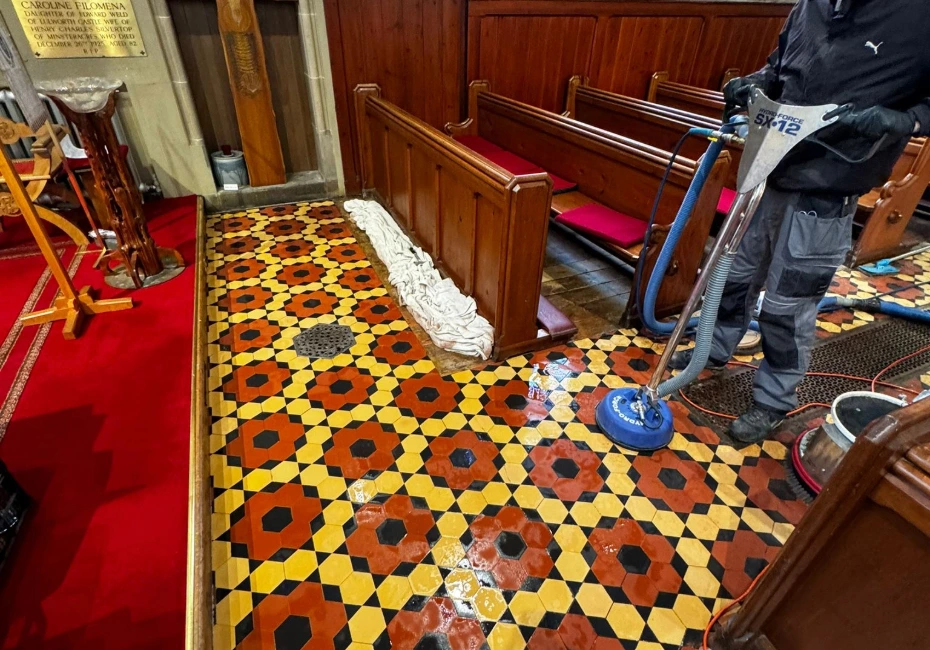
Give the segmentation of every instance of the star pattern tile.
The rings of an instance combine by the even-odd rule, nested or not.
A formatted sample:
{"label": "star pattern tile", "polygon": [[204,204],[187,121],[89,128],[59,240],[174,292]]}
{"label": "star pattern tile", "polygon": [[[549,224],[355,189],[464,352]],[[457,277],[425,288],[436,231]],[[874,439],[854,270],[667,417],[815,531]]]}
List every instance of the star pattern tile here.
{"label": "star pattern tile", "polygon": [[[631,329],[441,377],[372,267],[335,204],[323,200],[211,216],[207,228],[210,443],[213,488],[212,541],[216,607],[215,648],[341,649],[430,648],[659,650],[697,642],[713,611],[747,586],[783,544],[806,509],[784,488],[786,448],[776,440],[735,450],[694,421],[683,404],[672,402],[677,431],[669,448],[642,456],[612,445],[594,425],[594,405],[610,388],[635,384],[647,376],[661,347]],[[311,359],[295,354],[293,340],[301,332],[323,322],[350,327],[355,344],[332,359]],[[876,279],[842,269],[833,289],[858,298],[893,289],[900,279]],[[840,311],[819,321],[821,336],[859,326],[873,317]],[[930,255],[902,264],[906,283],[930,279]],[[927,303],[923,294],[900,293],[901,304]]]}

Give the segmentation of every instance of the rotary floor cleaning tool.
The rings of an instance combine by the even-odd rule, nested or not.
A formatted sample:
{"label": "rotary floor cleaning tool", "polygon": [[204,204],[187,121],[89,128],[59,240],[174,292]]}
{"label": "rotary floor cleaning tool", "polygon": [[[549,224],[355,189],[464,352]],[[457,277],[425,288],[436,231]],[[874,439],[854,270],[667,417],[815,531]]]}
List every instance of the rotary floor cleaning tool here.
{"label": "rotary floor cleaning tool", "polygon": [[[720,130],[692,129],[687,135],[709,138],[710,144],[674,221],[653,270],[646,292],[642,316],[647,327],[657,332],[671,334],[667,345],[647,386],[613,389],[596,407],[596,421],[601,431],[617,444],[638,451],[655,450],[668,445],[674,433],[673,418],[665,398],[694,380],[706,365],[711,347],[712,335],[722,294],[732,262],[762,197],[767,179],[788,152],[803,140],[831,124],[852,107],[832,104],[810,107],[783,105],[769,99],[758,89],[753,89],[748,106],[748,130],[745,117],[738,117],[723,125]],[[678,239],[685,227],[705,181],[719,154],[727,143],[743,144],[743,153],[737,180],[737,194],[695,285],[676,323],[660,323],[653,317],[655,300]],[[663,381],[665,370],[682,337],[689,328],[695,328],[695,349],[688,367],[679,374]],[[700,318],[692,317],[700,305]],[[736,134],[738,127],[745,133],[744,137]]]}

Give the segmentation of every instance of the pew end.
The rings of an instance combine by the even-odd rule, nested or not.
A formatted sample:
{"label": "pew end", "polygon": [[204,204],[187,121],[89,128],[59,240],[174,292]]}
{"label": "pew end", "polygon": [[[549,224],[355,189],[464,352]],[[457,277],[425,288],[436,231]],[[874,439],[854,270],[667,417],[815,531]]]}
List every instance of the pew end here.
{"label": "pew end", "polygon": [[553,180],[545,173],[512,174],[382,98],[377,84],[360,84],[354,93],[363,192],[381,202],[408,236],[430,256],[443,276],[451,278],[462,292],[474,298],[479,311],[494,327],[493,359],[498,360],[568,340],[576,331],[570,321],[540,295]]}

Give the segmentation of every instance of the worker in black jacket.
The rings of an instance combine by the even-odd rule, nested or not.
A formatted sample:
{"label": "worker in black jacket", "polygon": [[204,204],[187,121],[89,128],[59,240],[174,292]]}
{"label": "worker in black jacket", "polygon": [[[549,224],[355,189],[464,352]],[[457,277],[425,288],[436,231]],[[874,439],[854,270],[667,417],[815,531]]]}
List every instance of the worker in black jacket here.
{"label": "worker in black jacket", "polygon": [[[759,319],[764,359],[755,376],[753,407],[731,424],[730,435],[743,442],[761,442],[797,405],[796,388],[807,371],[815,335],[817,308],[851,245],[852,224],[859,196],[885,183],[910,137],[930,134],[930,0],[799,0],[780,35],[778,47],[762,70],[730,81],[723,90],[727,105],[744,107],[754,86],[774,100],[791,105],[851,104],[856,108],[817,136],[844,155],[840,156],[815,142],[805,141],[788,154],[768,180],[767,189],[735,259],[725,288],[708,366],[721,369],[745,333],[761,290],[766,289]],[[681,369],[690,361],[691,350],[675,354],[669,367]]]}

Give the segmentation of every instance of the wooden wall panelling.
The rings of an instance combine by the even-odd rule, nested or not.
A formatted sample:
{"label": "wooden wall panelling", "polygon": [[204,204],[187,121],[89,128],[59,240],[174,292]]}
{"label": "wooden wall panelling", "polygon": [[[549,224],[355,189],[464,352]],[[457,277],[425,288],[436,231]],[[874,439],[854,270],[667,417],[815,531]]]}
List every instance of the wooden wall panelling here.
{"label": "wooden wall panelling", "polygon": [[215,0],[171,0],[168,4],[206,147],[209,152],[218,150],[225,143],[236,149],[241,149],[241,141],[228,76],[222,73],[226,65],[218,24],[218,18]]}
{"label": "wooden wall panelling", "polygon": [[693,64],[700,51],[700,42],[704,19],[699,16],[614,16],[601,19],[591,69],[589,75],[594,86],[601,89],[636,97],[644,97],[652,74],[658,70],[668,70],[671,80],[685,81],[690,77]]}
{"label": "wooden wall panelling", "polygon": [[695,86],[716,90],[720,89],[724,73],[730,68],[738,68],[741,74],[748,74],[763,67],[769,54],[777,47],[778,37],[785,21],[785,16],[714,16],[709,19],[704,31],[701,47],[690,80],[675,78],[674,74],[670,77],[670,81],[686,82]]}
{"label": "wooden wall panelling", "polygon": [[277,129],[279,134],[286,171],[290,173],[318,169],[311,115],[311,107],[297,14],[297,2],[293,0],[258,0],[255,5],[266,54],[266,63]]}
{"label": "wooden wall panelling", "polygon": [[477,78],[490,81],[495,90],[505,96],[553,111],[558,111],[564,100],[568,78],[575,74],[582,74],[588,67],[594,41],[596,18],[592,16],[507,16],[486,16],[476,23],[480,31]]}
{"label": "wooden wall panelling", "polygon": [[266,66],[264,49],[253,0],[216,0],[217,4],[219,30],[222,38],[230,84],[235,105],[244,156],[249,173],[251,186],[263,186],[284,183],[286,179],[284,162],[274,114],[274,109]]}
{"label": "wooden wall panelling", "polygon": [[447,121],[459,119],[465,84],[464,32],[466,0],[324,0],[340,136],[348,191],[357,191],[361,188],[357,155],[354,108],[351,93],[358,84],[377,83],[381,86],[384,98],[434,126],[440,127]]}

